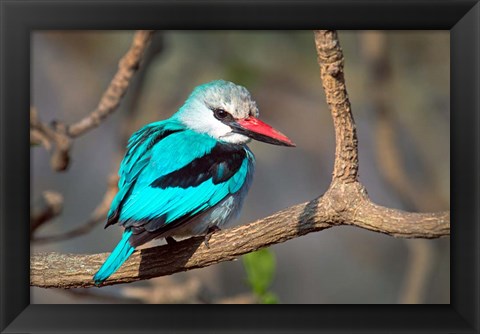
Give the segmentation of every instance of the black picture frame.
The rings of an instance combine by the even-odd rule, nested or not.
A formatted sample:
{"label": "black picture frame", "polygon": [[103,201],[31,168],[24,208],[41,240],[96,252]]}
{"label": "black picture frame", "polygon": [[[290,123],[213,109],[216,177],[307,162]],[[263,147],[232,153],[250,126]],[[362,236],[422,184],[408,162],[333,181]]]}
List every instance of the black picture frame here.
{"label": "black picture frame", "polygon": [[[476,1],[397,1],[292,1],[87,1],[1,0],[1,40],[0,187],[1,282],[0,325],[1,333],[70,332],[209,332],[370,332],[424,332],[475,333],[479,331],[479,168],[479,138],[480,4]],[[221,29],[227,29],[442,29],[451,31],[451,222],[451,305],[252,305],[246,306],[144,305],[29,305],[29,174],[30,170],[28,130],[30,75],[30,31],[43,29]]]}

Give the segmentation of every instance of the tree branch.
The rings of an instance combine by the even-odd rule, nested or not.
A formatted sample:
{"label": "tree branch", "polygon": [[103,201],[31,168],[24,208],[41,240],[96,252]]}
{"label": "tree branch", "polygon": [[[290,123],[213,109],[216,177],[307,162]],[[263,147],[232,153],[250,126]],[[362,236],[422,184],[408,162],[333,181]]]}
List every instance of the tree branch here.
{"label": "tree branch", "polygon": [[355,125],[346,88],[344,76],[344,59],[336,31],[332,30],[319,30],[314,31],[315,41],[322,82],[328,104],[331,112],[334,124],[336,144],[334,169],[333,174],[333,181],[353,182],[357,181],[358,173],[358,143]]}
{"label": "tree branch", "polygon": [[32,242],[39,244],[43,244],[67,240],[76,237],[80,236],[89,232],[98,224],[105,221],[105,218],[109,210],[111,204],[118,190],[117,184],[118,182],[118,175],[111,175],[108,179],[107,190],[101,202],[95,209],[88,220],[83,224],[69,231],[63,233],[45,236],[33,237],[33,232],[31,229],[31,234]]}
{"label": "tree branch", "polygon": [[104,293],[101,291],[90,289],[67,289],[63,290],[71,296],[75,298],[86,298],[98,300],[104,303],[155,304],[256,304],[260,303],[259,299],[252,293],[248,292],[226,297],[216,298],[208,288],[204,286],[198,277],[194,276],[184,281],[177,282],[169,277],[159,280],[155,280],[154,283],[148,286],[137,287],[128,285],[124,286],[119,292],[114,294]]}
{"label": "tree branch", "polygon": [[140,63],[154,31],[152,30],[140,30],[135,33],[130,49],[127,52],[119,61],[118,70],[100,100],[97,106],[92,112],[82,119],[74,124],[68,125],[58,122],[52,122],[52,126],[50,127],[40,122],[34,109],[31,110],[30,129],[30,140],[32,144],[37,144],[42,143],[49,151],[53,143],[55,147],[52,153],[51,162],[52,168],[57,171],[62,171],[67,169],[70,160],[69,157],[72,144],[72,139],[77,137],[100,125],[103,120],[117,109],[123,96],[126,92],[132,77],[139,67]]}
{"label": "tree branch", "polygon": [[[231,261],[246,253],[310,233],[341,225],[351,225],[397,237],[410,238],[435,238],[450,235],[450,212],[428,213],[411,213],[379,206],[371,202],[364,187],[357,181],[358,171],[358,154],[355,127],[343,77],[343,56],[336,33],[332,31],[315,31],[315,38],[323,84],[334,122],[336,135],[336,147],[335,164],[332,182],[325,195],[308,202],[294,206],[252,223],[215,233],[210,240],[210,248],[206,248],[203,237],[194,237],[171,245],[155,247],[134,252],[124,265],[102,285],[108,285],[124,283],[157,277],[207,266],[224,261]],[[49,254],[34,254],[31,258],[31,285],[43,287],[58,287],[65,288],[94,286],[92,276],[108,256],[108,253],[89,255],[47,253]]]}
{"label": "tree branch", "polygon": [[53,191],[44,191],[41,197],[35,201],[31,211],[30,222],[30,235],[31,237],[38,228],[50,220],[54,218],[60,214],[63,208],[63,197],[60,193]]}
{"label": "tree branch", "polygon": [[129,85],[130,81],[134,74],[138,69],[142,58],[148,45],[154,31],[152,30],[141,30],[136,32],[130,48],[119,62],[118,70],[104,93],[95,110],[78,122],[68,127],[67,133],[70,137],[75,138],[96,127],[109,115],[116,110]]}
{"label": "tree branch", "polygon": [[[429,172],[422,171],[427,181],[422,185],[413,181],[406,172],[404,155],[397,142],[398,123],[395,118],[389,101],[393,90],[392,64],[388,55],[389,49],[389,42],[388,35],[383,32],[375,31],[371,31],[360,34],[361,50],[368,72],[368,84],[372,92],[370,99],[375,118],[373,135],[376,146],[375,153],[380,175],[391,189],[398,197],[403,208],[408,210],[425,211],[446,206],[439,192],[435,191],[433,183],[428,181]],[[398,301],[401,304],[419,304],[424,302],[428,286],[435,266],[436,260],[434,245],[426,240],[416,240],[404,243],[408,250],[408,259]],[[419,163],[416,168],[425,169],[423,163]]]}
{"label": "tree branch", "polygon": [[[129,282],[172,274],[178,272],[204,267],[221,262],[233,260],[244,254],[307,234],[340,225],[352,225],[393,236],[413,238],[437,238],[449,234],[449,212],[434,214],[410,213],[378,206],[367,201],[365,192],[355,184],[348,184],[342,189],[331,188],[324,196],[312,201],[294,206],[250,224],[216,232],[209,241],[210,248],[206,248],[203,237],[195,237],[169,245],[155,247],[136,251],[122,267],[102,285],[109,285]],[[95,286],[91,278],[107,257],[108,253],[88,255],[48,253],[31,255],[31,285],[42,287],[55,287],[66,288]],[[350,195],[346,197],[338,198],[342,193]],[[361,203],[350,207],[349,203]]]}

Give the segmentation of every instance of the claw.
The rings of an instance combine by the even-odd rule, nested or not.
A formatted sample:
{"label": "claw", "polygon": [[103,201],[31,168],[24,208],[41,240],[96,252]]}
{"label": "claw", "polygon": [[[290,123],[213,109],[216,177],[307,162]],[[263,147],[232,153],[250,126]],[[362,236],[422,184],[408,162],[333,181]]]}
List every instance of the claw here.
{"label": "claw", "polygon": [[173,237],[169,236],[168,235],[165,239],[168,245],[171,246],[177,243],[177,242]]}
{"label": "claw", "polygon": [[207,233],[205,236],[204,242],[205,246],[209,249],[209,241],[212,235],[218,231],[222,230],[216,225],[215,225],[208,228]]}

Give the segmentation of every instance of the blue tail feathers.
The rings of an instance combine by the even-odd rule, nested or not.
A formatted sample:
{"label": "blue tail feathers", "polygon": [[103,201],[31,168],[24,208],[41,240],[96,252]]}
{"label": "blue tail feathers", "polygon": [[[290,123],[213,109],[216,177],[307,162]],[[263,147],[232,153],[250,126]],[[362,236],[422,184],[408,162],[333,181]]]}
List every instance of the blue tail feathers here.
{"label": "blue tail feathers", "polygon": [[126,230],[123,235],[120,241],[102,266],[94,276],[93,279],[96,285],[100,284],[117,271],[120,266],[124,263],[133,252],[135,248],[129,244],[129,239],[132,234],[132,230]]}

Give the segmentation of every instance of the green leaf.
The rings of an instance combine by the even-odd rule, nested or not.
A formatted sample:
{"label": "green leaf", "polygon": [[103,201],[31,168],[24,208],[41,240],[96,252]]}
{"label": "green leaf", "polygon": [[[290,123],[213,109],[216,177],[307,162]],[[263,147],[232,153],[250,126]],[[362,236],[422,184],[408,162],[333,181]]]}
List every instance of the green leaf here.
{"label": "green leaf", "polygon": [[274,277],[276,265],[274,254],[267,249],[261,249],[261,250],[247,254],[243,256],[243,263],[246,271],[248,283],[256,294],[261,297],[266,293]]}
{"label": "green leaf", "polygon": [[276,295],[274,293],[270,292],[267,292],[261,296],[260,299],[263,305],[264,304],[278,304],[278,299]]}

